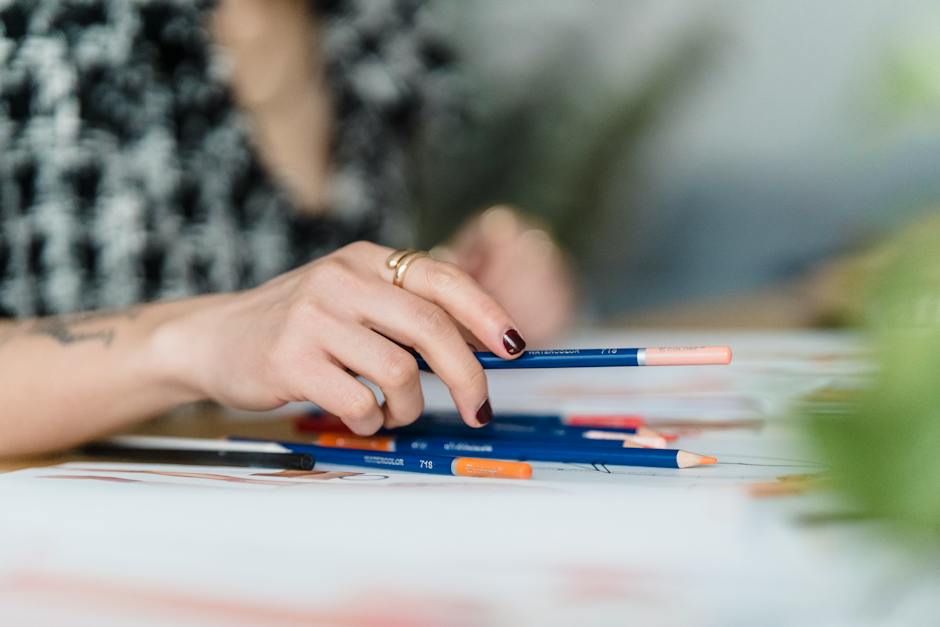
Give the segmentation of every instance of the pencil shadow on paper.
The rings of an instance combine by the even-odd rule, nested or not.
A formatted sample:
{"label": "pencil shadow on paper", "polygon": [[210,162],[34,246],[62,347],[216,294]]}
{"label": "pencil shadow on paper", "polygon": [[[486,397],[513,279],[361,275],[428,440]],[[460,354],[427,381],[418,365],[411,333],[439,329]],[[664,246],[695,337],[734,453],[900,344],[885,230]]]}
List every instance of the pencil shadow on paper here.
{"label": "pencil shadow on paper", "polygon": [[28,482],[32,481],[99,484],[103,489],[110,484],[116,490],[126,489],[131,486],[175,489],[179,490],[196,489],[252,490],[319,489],[353,491],[357,493],[367,493],[373,490],[420,491],[432,490],[463,493],[548,492],[558,489],[538,482],[456,477],[417,477],[411,473],[391,472],[381,473],[339,469],[321,469],[308,471],[288,470],[267,470],[243,468],[205,468],[170,466],[154,464],[75,462],[49,467],[28,469],[2,475],[3,482]]}
{"label": "pencil shadow on paper", "polygon": [[827,471],[826,465],[815,461],[783,457],[723,454],[716,464],[697,468],[679,469],[628,467],[597,463],[591,464],[534,464],[536,478],[550,480],[561,475],[576,475],[599,481],[619,480],[625,483],[654,483],[658,485],[686,488],[696,486],[757,482],[777,479],[782,475],[816,475]]}
{"label": "pencil shadow on paper", "polygon": [[[249,476],[212,472],[192,472],[176,471],[148,468],[131,468],[126,466],[116,467],[103,467],[95,468],[95,474],[72,474],[64,473],[35,475],[38,479],[83,480],[122,483],[159,483],[163,485],[179,485],[159,480],[162,478],[187,479],[210,483],[218,482],[257,486],[290,486],[303,485],[309,481],[323,481],[340,478],[358,473],[347,472],[315,471],[290,471],[288,475],[283,472],[252,472]],[[133,479],[119,475],[134,475]],[[272,479],[260,479],[254,477],[272,477]]]}

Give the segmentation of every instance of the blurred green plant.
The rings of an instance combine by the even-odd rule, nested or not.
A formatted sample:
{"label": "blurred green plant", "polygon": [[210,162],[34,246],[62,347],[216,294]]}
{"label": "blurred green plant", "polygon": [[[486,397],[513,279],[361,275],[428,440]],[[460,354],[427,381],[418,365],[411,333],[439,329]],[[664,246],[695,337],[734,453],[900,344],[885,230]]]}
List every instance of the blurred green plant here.
{"label": "blurred green plant", "polygon": [[882,98],[888,111],[895,117],[905,118],[915,115],[936,116],[940,109],[940,69],[936,60],[940,57],[940,42],[934,37],[920,36],[906,39],[894,47],[889,53],[881,70],[879,85]]}
{"label": "blurred green plant", "polygon": [[[719,39],[717,27],[707,21],[682,37],[646,72],[642,80],[607,86],[585,84],[577,69],[583,65],[583,42],[576,38],[560,42],[520,79],[525,84],[511,95],[497,94],[498,86],[484,82],[472,85],[471,105],[462,127],[437,132],[419,152],[417,217],[419,242],[426,247],[449,237],[460,222],[482,208],[499,203],[514,205],[541,220],[560,243],[578,259],[589,249],[593,236],[605,229],[604,198],[612,182],[637,176],[630,160],[646,137],[670,111],[670,105],[711,61]],[[620,199],[615,210],[631,212],[630,199]]]}
{"label": "blurred green plant", "polygon": [[856,397],[845,415],[813,415],[810,424],[832,466],[836,484],[867,513],[889,520],[912,536],[940,540],[940,358],[940,213],[900,234],[877,251],[878,260],[865,291],[860,322],[873,347],[878,370],[870,385]]}

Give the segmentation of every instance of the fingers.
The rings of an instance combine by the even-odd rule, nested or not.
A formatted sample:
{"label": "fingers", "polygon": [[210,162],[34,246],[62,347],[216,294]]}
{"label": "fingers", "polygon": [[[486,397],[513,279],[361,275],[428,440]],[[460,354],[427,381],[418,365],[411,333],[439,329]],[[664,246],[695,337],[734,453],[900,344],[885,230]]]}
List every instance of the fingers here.
{"label": "fingers", "polygon": [[385,398],[384,411],[384,427],[397,427],[413,423],[423,411],[424,403],[417,362],[409,352],[371,330],[358,325],[349,324],[332,335],[326,349],[337,361],[350,370],[372,382],[380,388]]}
{"label": "fingers", "polygon": [[519,214],[510,207],[496,205],[462,226],[449,244],[436,246],[432,252],[436,259],[452,262],[466,272],[502,305],[525,331],[525,339],[537,341],[557,335],[569,322],[573,313],[574,285],[567,261],[560,249],[538,222]]}
{"label": "fingers", "polygon": [[[517,356],[525,349],[526,344],[506,310],[468,275],[454,265],[427,257],[415,260],[405,275],[403,286],[405,290],[436,304],[464,326],[491,351],[507,359]],[[391,273],[383,264],[381,271],[386,279]]]}
{"label": "fingers", "polygon": [[[405,275],[405,290],[392,285],[390,271],[385,264],[391,249],[364,242],[358,242],[345,247],[334,255],[332,263],[319,262],[306,287],[311,295],[315,295],[316,309],[326,309],[337,319],[364,325],[398,342],[417,349],[450,390],[456,406],[465,422],[472,426],[480,426],[490,420],[492,413],[489,403],[486,379],[482,368],[462,337],[454,318],[495,353],[507,359],[522,352],[526,345],[506,311],[467,275],[454,266],[429,259],[418,259]],[[389,421],[394,423],[408,421],[418,405],[404,374],[390,376],[338,347],[334,352],[343,352],[340,362],[367,377],[385,376],[395,401],[387,407]],[[323,294],[335,294],[336,298],[324,299]]]}
{"label": "fingers", "polygon": [[[573,281],[563,255],[545,231],[536,228],[520,232],[513,242],[493,245],[488,248],[488,257],[491,261],[484,270],[473,276],[492,293],[526,330],[526,337],[535,341],[555,335],[566,326],[573,312],[574,292]],[[521,274],[512,272],[517,268],[523,268]]]}
{"label": "fingers", "polygon": [[446,312],[438,306],[406,291],[388,284],[381,283],[376,286],[375,302],[383,303],[381,307],[363,313],[369,325],[384,335],[418,350],[435,373],[449,389],[458,410],[466,423],[472,426],[481,426],[490,420],[492,413],[488,400],[487,382],[483,369],[464,340],[456,324]]}
{"label": "fingers", "polygon": [[385,416],[374,395],[369,388],[339,367],[332,365],[317,368],[318,374],[302,392],[305,398],[314,402],[326,411],[339,417],[356,434],[364,436],[373,435],[384,424]]}

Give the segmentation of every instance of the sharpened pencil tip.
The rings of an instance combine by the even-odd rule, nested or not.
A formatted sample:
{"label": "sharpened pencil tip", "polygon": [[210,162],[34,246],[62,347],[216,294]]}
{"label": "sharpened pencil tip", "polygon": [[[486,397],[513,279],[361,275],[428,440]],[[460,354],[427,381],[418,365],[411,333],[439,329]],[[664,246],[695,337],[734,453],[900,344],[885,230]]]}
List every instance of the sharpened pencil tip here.
{"label": "sharpened pencil tip", "polygon": [[701,456],[699,463],[701,465],[708,465],[717,463],[717,458],[712,456]]}

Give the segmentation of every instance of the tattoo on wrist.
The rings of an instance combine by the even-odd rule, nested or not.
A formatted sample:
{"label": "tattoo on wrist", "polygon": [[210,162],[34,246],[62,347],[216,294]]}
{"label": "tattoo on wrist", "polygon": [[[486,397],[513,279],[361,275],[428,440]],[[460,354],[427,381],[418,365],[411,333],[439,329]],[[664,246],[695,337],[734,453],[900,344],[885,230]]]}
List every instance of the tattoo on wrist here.
{"label": "tattoo on wrist", "polygon": [[[54,316],[36,319],[26,327],[25,333],[31,335],[49,336],[62,345],[69,345],[81,342],[100,342],[106,347],[110,346],[116,334],[116,329],[113,324],[102,328],[86,328],[90,326],[95,327],[98,323],[124,319],[132,320],[138,315],[139,309],[133,308],[128,310],[116,311],[96,311]],[[11,332],[11,337],[23,326],[18,324]],[[0,336],[0,346],[7,340],[6,336]]]}

